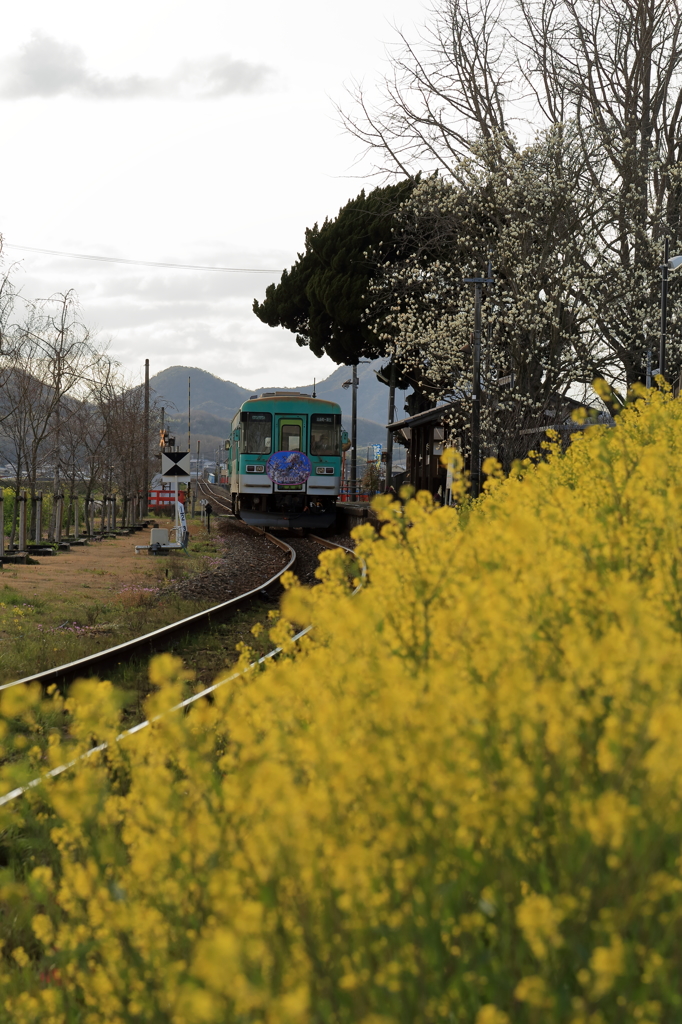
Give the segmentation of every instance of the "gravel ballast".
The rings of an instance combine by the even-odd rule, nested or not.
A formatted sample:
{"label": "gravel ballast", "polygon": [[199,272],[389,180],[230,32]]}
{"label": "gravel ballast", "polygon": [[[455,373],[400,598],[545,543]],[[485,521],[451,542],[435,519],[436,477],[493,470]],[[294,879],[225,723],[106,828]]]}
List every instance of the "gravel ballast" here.
{"label": "gravel ballast", "polygon": [[214,558],[212,567],[184,579],[169,584],[167,590],[175,592],[188,599],[224,601],[262,586],[276,574],[282,570],[289,560],[288,554],[263,536],[239,527],[234,527],[226,531],[220,530],[226,541],[224,556]]}

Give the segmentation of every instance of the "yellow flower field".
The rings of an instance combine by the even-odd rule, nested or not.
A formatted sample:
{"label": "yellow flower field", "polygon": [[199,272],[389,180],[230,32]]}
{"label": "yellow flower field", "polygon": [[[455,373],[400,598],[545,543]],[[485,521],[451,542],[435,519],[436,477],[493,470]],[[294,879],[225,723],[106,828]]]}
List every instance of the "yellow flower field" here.
{"label": "yellow flower field", "polygon": [[[51,831],[35,862],[13,860],[0,876],[4,943],[0,980],[3,1019],[21,1024],[228,1024],[427,1024],[680,1022],[682,1006],[682,403],[656,391],[640,398],[619,415],[615,430],[595,426],[577,436],[565,455],[552,448],[504,481],[491,474],[485,497],[458,510],[432,507],[428,496],[382,506],[383,532],[360,528],[358,554],[368,571],[360,593],[353,597],[342,554],[325,555],[322,587],[289,589],[275,634],[313,620],[316,629],[277,663],[227,683],[185,715],[173,714],[21,798],[0,819],[7,844]],[[88,682],[74,687],[68,707],[80,749],[117,735],[118,695],[107,683]],[[181,666],[165,655],[151,665],[158,690],[148,703],[150,716],[172,705],[185,687]],[[1,705],[7,746],[17,719],[38,723],[37,694],[8,692]],[[4,791],[37,770],[14,763],[6,767]],[[49,750],[53,765],[66,757],[56,732]]]}

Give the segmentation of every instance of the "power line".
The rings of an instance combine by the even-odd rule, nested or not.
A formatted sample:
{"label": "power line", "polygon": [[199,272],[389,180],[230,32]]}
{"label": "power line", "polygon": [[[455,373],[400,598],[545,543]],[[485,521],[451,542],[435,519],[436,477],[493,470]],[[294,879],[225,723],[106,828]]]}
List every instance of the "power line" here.
{"label": "power line", "polygon": [[71,253],[13,244],[4,243],[5,248],[55,256],[110,263],[138,266],[201,271],[232,273],[265,274],[279,273],[281,271],[270,269],[242,268],[211,266],[188,265],[160,262],[144,261],[85,254]]}

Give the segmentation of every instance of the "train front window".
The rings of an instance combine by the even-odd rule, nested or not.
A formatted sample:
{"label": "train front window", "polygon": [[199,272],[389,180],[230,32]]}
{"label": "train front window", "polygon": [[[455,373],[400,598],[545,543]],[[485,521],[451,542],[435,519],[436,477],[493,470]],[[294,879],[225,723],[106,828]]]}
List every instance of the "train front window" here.
{"label": "train front window", "polygon": [[287,451],[302,450],[302,425],[300,420],[288,420],[280,424],[280,451]]}
{"label": "train front window", "polygon": [[316,414],[311,417],[311,455],[324,456],[340,456],[340,416],[333,414]]}
{"label": "train front window", "polygon": [[260,412],[247,412],[244,427],[244,441],[242,450],[244,454],[270,454],[272,444],[272,414]]}

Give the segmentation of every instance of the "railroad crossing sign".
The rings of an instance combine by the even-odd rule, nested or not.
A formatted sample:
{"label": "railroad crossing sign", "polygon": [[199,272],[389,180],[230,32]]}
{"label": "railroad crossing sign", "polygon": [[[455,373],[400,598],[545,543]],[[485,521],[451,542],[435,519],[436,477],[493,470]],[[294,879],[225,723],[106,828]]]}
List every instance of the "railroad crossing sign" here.
{"label": "railroad crossing sign", "polygon": [[169,478],[187,480],[191,479],[190,464],[190,452],[163,452],[161,456],[161,473],[164,478]]}

